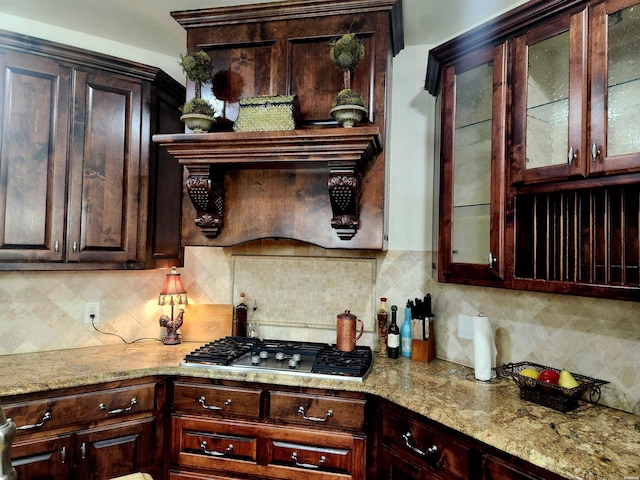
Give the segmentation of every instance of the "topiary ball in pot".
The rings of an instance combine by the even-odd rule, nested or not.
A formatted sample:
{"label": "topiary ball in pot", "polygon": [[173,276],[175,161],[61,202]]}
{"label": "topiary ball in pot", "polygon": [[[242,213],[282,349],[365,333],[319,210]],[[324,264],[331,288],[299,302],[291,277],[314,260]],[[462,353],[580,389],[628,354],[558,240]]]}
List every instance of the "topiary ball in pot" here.
{"label": "topiary ball in pot", "polygon": [[200,98],[194,98],[183,105],[180,109],[183,114],[180,118],[188,127],[196,133],[201,133],[208,132],[215,121],[216,110],[207,100]]}
{"label": "topiary ball in pot", "polygon": [[332,106],[330,113],[337,122],[344,127],[347,128],[353,127],[353,125],[361,121],[362,117],[366,115],[367,111],[364,106],[364,102],[360,94],[350,89],[344,89],[335,96],[332,102]]}
{"label": "topiary ball in pot", "polygon": [[348,89],[343,89],[335,96],[332,102],[331,107],[333,108],[337,106],[348,105],[356,105],[364,107],[364,103],[362,98],[360,94],[354,90]]}

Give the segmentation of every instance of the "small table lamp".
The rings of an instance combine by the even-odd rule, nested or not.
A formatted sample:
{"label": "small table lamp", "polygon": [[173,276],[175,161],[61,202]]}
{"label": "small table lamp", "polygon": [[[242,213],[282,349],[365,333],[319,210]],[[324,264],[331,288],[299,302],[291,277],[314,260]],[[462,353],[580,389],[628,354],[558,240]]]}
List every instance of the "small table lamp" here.
{"label": "small table lamp", "polygon": [[167,274],[164,287],[159,296],[159,305],[171,305],[171,318],[163,314],[159,320],[160,326],[167,328],[167,335],[161,338],[165,345],[175,345],[181,343],[181,339],[177,331],[183,323],[184,309],[180,309],[180,312],[174,321],[174,305],[186,305],[188,302],[187,293],[182,284],[180,277],[176,270],[176,267],[172,267],[171,273]]}

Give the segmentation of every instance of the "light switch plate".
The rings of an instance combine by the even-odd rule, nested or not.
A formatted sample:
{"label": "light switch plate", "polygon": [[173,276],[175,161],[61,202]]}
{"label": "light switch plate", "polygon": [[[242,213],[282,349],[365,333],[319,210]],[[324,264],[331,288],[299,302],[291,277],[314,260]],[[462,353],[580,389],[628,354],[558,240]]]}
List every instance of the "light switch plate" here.
{"label": "light switch plate", "polygon": [[458,315],[458,337],[464,339],[473,340],[473,317],[465,315]]}

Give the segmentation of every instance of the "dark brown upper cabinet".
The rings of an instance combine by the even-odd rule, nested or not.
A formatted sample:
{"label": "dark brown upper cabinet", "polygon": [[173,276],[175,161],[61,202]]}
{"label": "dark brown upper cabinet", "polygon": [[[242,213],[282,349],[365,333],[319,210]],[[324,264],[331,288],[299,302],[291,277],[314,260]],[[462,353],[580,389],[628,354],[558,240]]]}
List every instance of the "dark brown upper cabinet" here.
{"label": "dark brown upper cabinet", "polygon": [[513,182],[531,183],[627,173],[640,170],[640,122],[635,114],[640,90],[640,66],[637,60],[635,32],[640,28],[637,0],[603,2],[584,8],[577,13],[567,14],[539,26],[516,38],[514,42],[514,75]]}
{"label": "dark brown upper cabinet", "polygon": [[[387,241],[385,177],[388,168],[384,146],[388,128],[388,111],[392,57],[403,48],[401,0],[378,0],[326,1],[292,0],[273,3],[173,12],[173,16],[187,31],[187,51],[204,50],[212,57],[213,83],[203,87],[202,96],[218,103],[225,114],[213,132],[204,135],[161,136],[153,138],[173,153],[186,168],[185,189],[195,201],[184,201],[183,241],[186,245],[231,246],[262,238],[285,238],[301,240],[327,248],[368,249],[385,250]],[[368,109],[368,119],[353,128],[339,128],[329,114],[332,98],[343,88],[343,76],[329,60],[329,41],[347,32],[355,32],[364,43],[366,52],[352,79],[352,88],[360,92]],[[300,123],[294,131],[230,132],[230,125],[237,117],[239,99],[260,95],[297,95],[300,106]],[[194,95],[194,85],[187,82],[187,97]],[[340,205],[350,205],[346,211]]]}
{"label": "dark brown upper cabinet", "polygon": [[[640,299],[640,119],[636,113],[640,95],[640,63],[635,46],[640,19],[639,0],[533,0],[430,51],[426,87],[438,100],[440,120],[439,165],[438,278],[442,281],[632,300]],[[485,89],[462,86],[471,58],[479,72],[485,65]],[[486,112],[491,102],[492,117],[471,117],[461,123],[467,105]],[[495,48],[504,52],[500,71],[493,56],[493,73],[489,75],[489,61]],[[464,130],[479,129],[490,122],[489,130],[468,137]],[[476,213],[458,217],[457,210],[468,210],[471,205]],[[470,192],[484,192],[483,198],[470,196]],[[463,256],[475,252],[470,262]]]}
{"label": "dark brown upper cabinet", "polygon": [[[176,119],[179,105],[184,101],[184,88],[158,69],[4,31],[0,36],[0,93],[4,100],[1,112],[0,203],[0,269],[123,269],[168,266],[182,263],[182,248],[180,241],[181,190],[170,186],[182,180],[182,166],[151,143],[152,132],[170,133],[182,128]],[[166,190],[161,182],[169,180]]]}

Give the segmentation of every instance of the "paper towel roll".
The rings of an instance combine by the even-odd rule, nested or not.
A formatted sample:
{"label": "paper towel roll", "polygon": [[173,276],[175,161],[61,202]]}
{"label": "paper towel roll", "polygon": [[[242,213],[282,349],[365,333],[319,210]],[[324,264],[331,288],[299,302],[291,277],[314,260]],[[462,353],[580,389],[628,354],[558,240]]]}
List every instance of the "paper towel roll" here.
{"label": "paper towel roll", "polygon": [[481,315],[473,317],[474,358],[474,375],[477,380],[486,381],[492,379],[492,368],[495,368],[496,356],[496,350],[494,337],[492,328],[488,318],[484,316]]}

